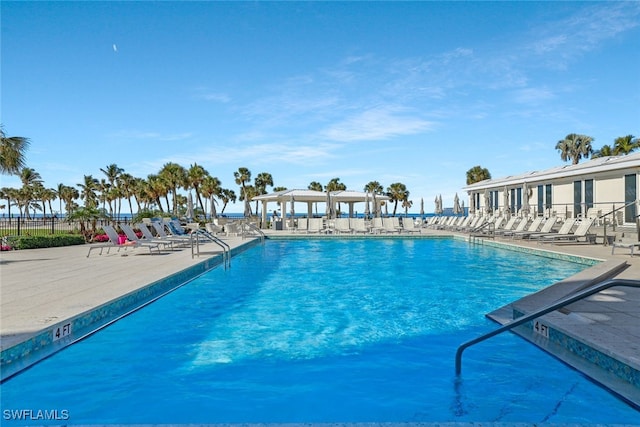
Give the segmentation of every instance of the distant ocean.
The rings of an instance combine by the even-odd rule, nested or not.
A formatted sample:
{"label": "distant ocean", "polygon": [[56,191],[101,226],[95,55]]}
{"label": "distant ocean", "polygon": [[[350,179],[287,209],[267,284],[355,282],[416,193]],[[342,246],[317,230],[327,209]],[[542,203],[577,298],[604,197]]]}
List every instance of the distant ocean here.
{"label": "distant ocean", "polygon": [[[435,216],[435,213],[425,213],[423,216],[418,213],[408,213],[406,216],[404,212],[396,212],[396,216],[399,217],[420,218],[421,217],[426,218]],[[231,219],[240,219],[244,217],[243,213],[224,213],[217,216]],[[125,220],[129,220],[132,218],[132,214],[128,213],[121,213],[118,219]],[[444,211],[443,216],[454,216],[452,208],[445,208]],[[307,212],[301,213],[296,211],[295,216],[297,218],[303,218],[307,216]],[[31,214],[31,219],[43,219],[43,214]],[[363,218],[365,214],[358,212],[353,215],[358,218]],[[9,217],[7,213],[0,214],[0,219],[8,219]],[[65,215],[56,213],[56,219],[64,219]],[[323,211],[318,211],[317,216],[314,212],[314,216],[320,217],[325,215]],[[17,219],[20,215],[16,212],[12,212],[11,217]],[[348,217],[348,212],[341,214],[341,217],[346,218]],[[266,216],[270,218],[273,211],[269,211]],[[465,215],[468,215],[468,208],[465,208]],[[46,214],[47,218],[51,218],[51,214]],[[281,216],[282,214],[279,210],[277,215]],[[392,216],[392,212],[389,212],[388,216]],[[287,217],[290,217],[289,213],[287,211]],[[206,218],[210,218],[208,214]],[[257,214],[260,216],[261,212]],[[383,216],[386,216],[383,212]]]}

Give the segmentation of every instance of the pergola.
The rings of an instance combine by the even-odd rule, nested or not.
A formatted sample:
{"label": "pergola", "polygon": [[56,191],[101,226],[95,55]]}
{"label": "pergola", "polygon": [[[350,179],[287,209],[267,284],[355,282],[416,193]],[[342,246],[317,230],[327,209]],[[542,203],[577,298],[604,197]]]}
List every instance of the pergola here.
{"label": "pergola", "polygon": [[[307,215],[309,218],[313,217],[313,204],[318,202],[323,203],[328,207],[327,212],[335,212],[335,205],[339,203],[347,203],[349,207],[349,217],[354,216],[354,203],[371,203],[375,202],[378,206],[373,206],[371,210],[372,213],[380,211],[379,207],[381,202],[389,200],[389,196],[364,192],[352,191],[342,191],[324,192],[312,190],[296,189],[292,190],[285,190],[255,197],[251,201],[262,201],[262,221],[263,227],[267,222],[267,203],[272,202],[279,203],[283,217],[290,213],[291,209],[287,210],[287,204],[296,203],[307,203]],[[326,216],[330,217],[333,215],[329,214]]]}

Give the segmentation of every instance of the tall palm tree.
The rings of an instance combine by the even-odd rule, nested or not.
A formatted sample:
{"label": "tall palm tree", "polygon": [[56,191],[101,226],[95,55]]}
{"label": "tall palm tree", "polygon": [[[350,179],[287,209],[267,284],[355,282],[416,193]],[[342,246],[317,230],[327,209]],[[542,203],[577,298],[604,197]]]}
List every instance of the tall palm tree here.
{"label": "tall palm tree", "polygon": [[173,207],[172,211],[174,215],[178,215],[178,188],[183,188],[186,186],[187,178],[187,172],[185,168],[178,164],[171,162],[164,165],[158,174],[167,184],[173,196]]}
{"label": "tall palm tree", "polygon": [[466,173],[466,184],[468,185],[489,179],[491,179],[491,175],[488,169],[484,168],[478,165],[469,169]]}
{"label": "tall palm tree", "polygon": [[15,175],[19,174],[21,169],[25,167],[26,162],[25,157],[25,153],[30,144],[30,140],[28,138],[15,136],[11,137],[7,137],[2,126],[0,124],[0,173],[7,175]]}
{"label": "tall palm tree", "polygon": [[614,155],[612,147],[609,145],[605,144],[599,149],[594,151],[591,156],[592,160],[594,158],[607,157],[612,156]]}
{"label": "tall palm tree", "polygon": [[[254,185],[256,192],[255,196],[260,195],[267,194],[266,186],[273,186],[273,178],[271,174],[266,172],[262,172],[257,175],[254,180]],[[255,210],[257,215],[259,205],[259,201],[256,201],[256,206]]]}
{"label": "tall palm tree", "polygon": [[308,186],[307,188],[310,190],[317,191],[323,191],[323,187],[322,184],[316,181],[312,181]]}
{"label": "tall palm tree", "polygon": [[8,214],[9,219],[11,222],[11,208],[12,204],[15,205],[15,202],[17,198],[17,192],[18,190],[14,188],[4,187],[0,190],[3,198],[7,200],[7,204]]}
{"label": "tall palm tree", "polygon": [[251,180],[251,173],[249,169],[245,167],[239,167],[238,171],[234,172],[235,183],[241,186],[241,191],[240,200],[244,200],[246,197],[246,183]]}
{"label": "tall palm tree", "polygon": [[372,181],[365,185],[364,190],[366,192],[368,192],[378,194],[382,194],[383,192],[383,186],[377,181]]}
{"label": "tall palm tree", "polygon": [[58,188],[58,197],[65,203],[66,209],[66,214],[67,218],[72,214],[75,209],[76,205],[74,200],[79,198],[80,194],[78,190],[74,187],[64,185],[60,184]]}
{"label": "tall palm tree", "polygon": [[224,211],[227,206],[229,202],[235,203],[237,199],[236,195],[234,191],[229,189],[221,189],[220,194],[219,198],[223,201],[223,206],[220,213],[224,213]]}
{"label": "tall palm tree", "polygon": [[92,177],[92,175],[84,175],[84,182],[76,185],[80,188],[80,196],[84,201],[84,208],[97,208],[98,204],[98,197],[97,192],[99,188],[99,183],[98,179]]}
{"label": "tall palm tree", "polygon": [[118,179],[119,185],[118,183],[122,197],[126,198],[128,202],[130,212],[133,216],[133,211],[131,198],[134,196],[135,186],[135,178],[130,174],[126,173],[122,173]]}
{"label": "tall palm tree", "polygon": [[212,199],[211,202],[216,204],[215,197],[220,197],[221,187],[221,181],[217,177],[213,177],[209,175],[205,177],[201,185],[202,196],[206,199]]}
{"label": "tall palm tree", "polygon": [[201,196],[201,186],[205,179],[209,176],[209,172],[207,171],[201,166],[195,163],[191,165],[187,172],[187,186],[194,189],[196,194],[196,199],[203,213],[205,212],[204,204],[203,204]]}
{"label": "tall palm tree", "polygon": [[568,134],[563,140],[558,141],[555,148],[560,152],[561,158],[563,161],[567,161],[571,160],[574,165],[579,163],[580,158],[587,158],[593,151],[592,146],[593,138],[589,136],[576,134]]}
{"label": "tall palm tree", "polygon": [[[155,174],[150,174],[147,178],[146,184],[144,187],[144,192],[143,192],[146,196],[147,200],[152,200],[156,204],[161,213],[165,213],[164,212],[161,201],[161,197],[165,197],[168,193],[166,183],[159,175]],[[167,210],[170,211],[170,207],[167,200]]]}
{"label": "tall palm tree", "polygon": [[393,216],[395,216],[397,208],[398,202],[403,202],[408,200],[410,194],[405,185],[401,183],[392,183],[387,189],[387,195],[394,203]]}
{"label": "tall palm tree", "polygon": [[627,155],[636,149],[640,147],[640,143],[637,138],[635,140],[633,135],[629,135],[616,138],[614,142],[614,146],[613,151],[614,155],[618,155],[622,154]]}

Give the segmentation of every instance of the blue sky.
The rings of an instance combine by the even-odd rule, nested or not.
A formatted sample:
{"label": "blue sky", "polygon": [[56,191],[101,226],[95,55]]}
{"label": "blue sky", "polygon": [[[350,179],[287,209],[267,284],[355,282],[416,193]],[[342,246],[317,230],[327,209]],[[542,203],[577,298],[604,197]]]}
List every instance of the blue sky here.
{"label": "blue sky", "polygon": [[[442,194],[445,206],[450,206],[456,191],[462,196],[466,171],[477,164],[488,168],[494,178],[561,165],[555,143],[571,132],[594,136],[594,149],[627,134],[640,136],[640,2],[72,2],[1,2],[1,121],[7,134],[31,138],[26,164],[40,173],[47,187],[81,183],[84,175],[105,178],[100,169],[113,162],[134,176],[145,177],[171,161],[187,167],[197,162],[239,195],[232,173],[240,167],[273,174],[275,186],[305,189],[312,180],[325,184],[336,176],[351,190],[361,190],[366,183],[377,179],[385,188],[396,181],[406,184],[417,213],[421,197],[430,212],[436,195]],[[20,187],[19,179],[2,175],[2,187]],[[225,212],[242,212],[240,203]]]}

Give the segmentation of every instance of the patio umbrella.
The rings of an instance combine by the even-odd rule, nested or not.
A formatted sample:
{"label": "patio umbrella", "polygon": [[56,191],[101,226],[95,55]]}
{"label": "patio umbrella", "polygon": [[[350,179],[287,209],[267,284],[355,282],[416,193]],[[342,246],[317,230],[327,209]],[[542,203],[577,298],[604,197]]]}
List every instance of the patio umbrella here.
{"label": "patio umbrella", "polygon": [[424,220],[424,200],[425,199],[421,198],[420,207],[420,214],[421,220]]}
{"label": "patio umbrella", "polygon": [[295,212],[294,203],[294,198],[292,195],[290,198],[290,210],[291,222],[290,222],[292,229],[294,225]]}
{"label": "patio umbrella", "polygon": [[437,215],[442,215],[444,212],[442,198],[441,194],[436,197],[436,204],[434,213]]}
{"label": "patio umbrella", "polygon": [[456,192],[454,199],[453,212],[455,215],[459,215],[461,213],[460,202],[460,201],[458,196]]}
{"label": "patio umbrella", "polygon": [[332,207],[331,202],[332,204],[331,195],[329,191],[327,191],[326,194],[327,199],[326,200],[326,213],[327,219],[331,219],[332,217]]}
{"label": "patio umbrella", "polygon": [[216,202],[213,196],[213,194],[210,198],[211,206],[210,215],[212,220],[213,219],[217,217],[216,205],[215,207]]}
{"label": "patio umbrella", "polygon": [[504,210],[505,212],[509,211],[510,213],[509,202],[509,191],[507,187],[505,186],[503,189],[503,200]]}
{"label": "patio umbrella", "polygon": [[487,189],[485,189],[484,194],[484,203],[485,213],[489,213],[491,209],[490,202],[490,197],[489,190]]}
{"label": "patio umbrella", "polygon": [[462,201],[461,204],[461,212],[464,217],[465,214],[464,201]]}
{"label": "patio umbrella", "polygon": [[475,193],[471,193],[470,198],[470,203],[469,212],[471,213],[475,213],[475,208],[476,210],[475,203]]}
{"label": "patio umbrella", "polygon": [[377,202],[377,199],[375,191],[373,194],[373,217],[379,217],[380,215],[379,206]]}
{"label": "patio umbrella", "polygon": [[525,215],[529,214],[530,207],[529,204],[529,192],[528,185],[525,181],[523,184],[522,190],[523,196],[523,202],[521,210],[521,212]]}
{"label": "patio umbrella", "polygon": [[189,191],[187,199],[187,210],[186,215],[187,219],[193,219],[194,217],[194,210],[192,194]]}

